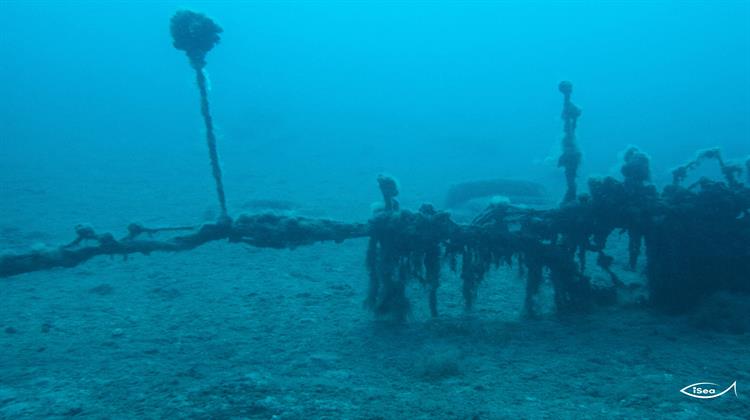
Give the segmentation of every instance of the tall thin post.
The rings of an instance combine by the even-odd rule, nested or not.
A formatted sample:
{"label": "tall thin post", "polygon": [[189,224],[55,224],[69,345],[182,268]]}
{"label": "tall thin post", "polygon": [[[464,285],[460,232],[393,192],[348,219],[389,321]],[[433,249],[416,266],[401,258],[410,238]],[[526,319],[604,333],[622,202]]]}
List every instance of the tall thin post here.
{"label": "tall thin post", "polygon": [[559,91],[563,94],[564,98],[562,116],[564,123],[564,136],[562,142],[562,153],[558,161],[558,167],[564,167],[567,186],[566,193],[563,202],[566,203],[575,200],[577,195],[577,187],[576,183],[577,171],[581,161],[581,153],[577,146],[575,134],[577,119],[581,115],[581,110],[571,102],[572,86],[572,82],[564,81],[559,83]]}
{"label": "tall thin post", "polygon": [[220,40],[219,35],[223,30],[209,18],[204,15],[190,11],[179,11],[172,17],[170,29],[173,39],[173,44],[176,49],[185,51],[195,72],[201,99],[201,113],[203,117],[206,131],[206,136],[213,177],[215,181],[217,194],[221,211],[221,219],[228,220],[228,215],[222,177],[212,119],[208,97],[205,74],[203,69],[206,65],[205,56]]}

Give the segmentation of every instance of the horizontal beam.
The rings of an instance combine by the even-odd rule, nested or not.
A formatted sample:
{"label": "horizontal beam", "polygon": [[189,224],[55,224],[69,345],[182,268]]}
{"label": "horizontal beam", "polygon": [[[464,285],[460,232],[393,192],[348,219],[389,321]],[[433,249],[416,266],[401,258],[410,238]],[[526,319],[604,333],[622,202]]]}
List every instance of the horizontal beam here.
{"label": "horizontal beam", "polygon": [[[368,225],[364,223],[346,223],[323,219],[281,216],[273,214],[241,215],[235,221],[227,220],[194,227],[164,228],[147,228],[133,223],[128,227],[129,235],[117,240],[111,233],[97,234],[89,226],[80,226],[76,228],[77,238],[69,244],[48,249],[28,251],[24,253],[0,255],[0,277],[8,277],[21,274],[61,267],[75,267],[99,255],[121,255],[126,257],[131,254],[148,254],[159,251],[168,252],[188,251],[212,241],[225,240],[231,242],[244,243],[259,247],[278,248],[290,248],[326,241],[342,242],[347,239],[369,236]],[[192,232],[156,240],[155,236],[176,231],[190,231]]]}

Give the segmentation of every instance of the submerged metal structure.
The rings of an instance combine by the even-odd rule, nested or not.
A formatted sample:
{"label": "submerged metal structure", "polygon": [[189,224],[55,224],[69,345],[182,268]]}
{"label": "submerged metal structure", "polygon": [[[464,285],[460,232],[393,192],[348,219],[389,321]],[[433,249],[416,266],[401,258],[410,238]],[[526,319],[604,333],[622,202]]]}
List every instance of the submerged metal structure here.
{"label": "submerged metal structure", "polygon": [[[750,158],[742,164],[727,164],[717,148],[699,152],[694,159],[673,170],[673,183],[660,190],[650,183],[649,157],[634,146],[625,151],[620,180],[610,177],[588,179],[588,193],[577,193],[577,171],[582,157],[574,136],[580,109],[571,102],[573,87],[570,82],[560,82],[559,89],[563,96],[563,139],[559,166],[564,168],[567,186],[565,197],[557,208],[545,210],[525,208],[506,203],[492,204],[467,224],[454,223],[449,214],[425,203],[416,212],[399,208],[397,182],[386,175],[377,179],[384,203],[367,222],[353,223],[269,214],[241,215],[233,219],[227,212],[202,70],[206,54],[216,43],[221,29],[205,16],[189,12],[178,12],[171,22],[176,48],[185,50],[197,74],[210,157],[222,214],[217,222],[198,226],[153,228],[131,223],[125,237],[97,233],[87,225],[76,227],[76,240],[56,248],[0,256],[0,278],[59,267],[74,267],[100,255],[148,254],[158,251],[186,251],[212,241],[222,240],[268,248],[292,248],[324,241],[340,242],[352,238],[370,238],[365,259],[370,281],[365,306],[379,315],[403,320],[410,309],[405,290],[410,281],[425,284],[432,316],[438,313],[437,291],[444,265],[460,274],[465,305],[470,309],[476,298],[478,287],[490,270],[503,264],[516,265],[526,281],[526,314],[534,316],[533,299],[546,279],[553,285],[555,308],[560,313],[586,311],[601,300],[613,301],[623,284],[612,270],[613,257],[605,252],[608,239],[616,231],[628,233],[629,267],[634,268],[645,245],[646,277],[650,306],[669,313],[686,312],[716,292],[725,291],[750,294]],[[724,178],[717,180],[702,178],[690,185],[683,185],[689,172],[705,161],[716,161]],[[596,264],[611,277],[609,285],[593,285],[586,269],[588,253],[596,254]]]}

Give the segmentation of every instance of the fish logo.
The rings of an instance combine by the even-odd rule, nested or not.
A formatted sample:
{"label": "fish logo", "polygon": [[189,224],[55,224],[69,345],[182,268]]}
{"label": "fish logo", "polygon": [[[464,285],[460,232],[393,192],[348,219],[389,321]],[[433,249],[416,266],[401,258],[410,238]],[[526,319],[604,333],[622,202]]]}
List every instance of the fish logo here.
{"label": "fish logo", "polygon": [[718,384],[705,382],[697,383],[689,385],[679,391],[690,397],[701,399],[710,399],[717,398],[725,394],[732,389],[737,397],[737,387],[736,389],[737,382],[735,381],[728,388],[720,392],[718,390]]}

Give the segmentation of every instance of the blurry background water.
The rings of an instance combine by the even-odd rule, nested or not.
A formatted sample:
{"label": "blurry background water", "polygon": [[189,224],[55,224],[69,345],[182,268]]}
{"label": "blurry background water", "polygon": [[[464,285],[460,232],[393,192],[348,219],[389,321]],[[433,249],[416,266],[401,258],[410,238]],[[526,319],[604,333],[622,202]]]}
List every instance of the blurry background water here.
{"label": "blurry background water", "polygon": [[[98,190],[119,190],[133,199],[105,213],[121,215],[123,220],[170,215],[176,207],[214,204],[193,76],[183,54],[172,48],[167,24],[174,10],[187,7],[210,15],[226,30],[220,45],[208,56],[213,110],[220,134],[219,151],[223,162],[230,207],[236,209],[247,199],[256,197],[329,202],[331,213],[340,206],[362,208],[356,216],[367,216],[367,204],[377,198],[373,177],[382,170],[402,178],[407,205],[423,200],[439,202],[450,183],[481,177],[519,177],[559,186],[561,175],[553,160],[559,153],[561,97],[555,86],[562,78],[574,81],[574,101],[583,108],[578,137],[584,156],[583,175],[616,173],[619,151],[635,143],[652,155],[656,182],[668,181],[668,168],[689,158],[697,148],[720,145],[728,158],[746,155],[750,129],[750,3],[744,1],[698,2],[385,2],[4,2],[0,6],[0,84],[0,182],[12,192],[2,208],[3,217],[13,214],[12,200],[39,189],[74,196],[84,214],[99,213]],[[315,198],[304,194],[315,188]]]}

